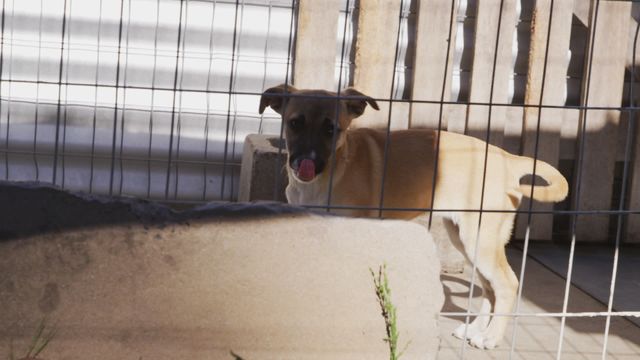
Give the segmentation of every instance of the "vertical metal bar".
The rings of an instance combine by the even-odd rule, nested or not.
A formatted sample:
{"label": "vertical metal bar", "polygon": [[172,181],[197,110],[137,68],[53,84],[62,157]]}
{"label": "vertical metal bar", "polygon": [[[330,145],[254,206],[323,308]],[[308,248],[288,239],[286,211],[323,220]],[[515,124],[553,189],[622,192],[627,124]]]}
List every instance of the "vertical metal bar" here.
{"label": "vertical metal bar", "polygon": [[[189,6],[189,0],[186,0],[185,4],[184,29],[182,34],[181,63],[180,67],[179,94],[177,121],[177,130],[176,153],[175,175],[174,192],[174,200],[178,198],[179,183],[180,153],[181,137],[182,115],[183,84],[184,74],[184,66],[186,54],[185,50],[188,30]],[[182,18],[180,20],[182,23]]]}
{"label": "vertical metal bar", "polygon": [[36,84],[36,92],[35,107],[34,122],[33,145],[32,143],[33,156],[34,166],[35,164],[36,181],[39,181],[39,167],[37,153],[37,143],[39,119],[39,102],[40,86],[41,66],[42,34],[43,9],[44,5],[44,0],[40,0],[40,8],[38,26],[38,54],[37,61]]}
{"label": "vertical metal bar", "polygon": [[68,114],[69,100],[68,95],[69,83],[70,61],[71,53],[70,55],[71,45],[71,41],[70,41],[72,25],[71,21],[72,21],[71,13],[72,11],[72,0],[69,0],[69,13],[68,20],[67,43],[67,69],[65,75],[65,102],[63,123],[62,144],[62,161],[61,163],[62,167],[62,171],[61,188],[65,189],[66,169],[65,165],[66,157],[66,144],[67,124]]}
{"label": "vertical metal bar", "polygon": [[[483,166],[483,172],[478,222],[477,231],[475,238],[474,252],[472,264],[472,269],[469,293],[467,304],[467,316],[465,316],[465,329],[463,337],[466,340],[468,327],[470,319],[471,305],[475,283],[477,267],[477,258],[480,230],[481,230],[483,210],[485,194],[487,169],[489,142],[491,131],[491,119],[493,104],[493,100],[495,81],[495,74],[497,63],[498,48],[500,39],[500,31],[502,23],[502,19],[504,6],[504,0],[501,0],[500,4],[498,21],[494,51],[494,55],[492,67],[492,75],[490,89],[488,108],[488,118],[485,142],[485,152]],[[463,359],[467,343],[463,340],[460,355]]]}
{"label": "vertical metal bar", "polygon": [[[588,64],[587,69],[587,80],[583,107],[584,115],[581,126],[579,127],[578,140],[578,151],[579,149],[576,179],[576,194],[573,206],[575,210],[579,210],[581,191],[582,168],[586,130],[586,124],[587,120],[591,78],[597,22],[599,11],[600,0],[595,0],[595,8],[591,34],[589,54],[585,58]],[[563,315],[567,311],[573,267],[573,263],[575,252],[577,218],[578,214],[571,215],[571,240],[568,269],[567,273],[562,311]],[[560,333],[556,356],[556,359],[560,359],[562,352],[564,332],[566,324],[566,316],[561,316],[561,324]]]}
{"label": "vertical metal bar", "polygon": [[[9,138],[10,131],[11,113],[12,80],[13,80],[12,68],[13,58],[13,43],[14,39],[15,19],[15,0],[12,0],[11,21],[11,26],[10,37],[11,41],[9,58],[8,77],[7,111],[6,135],[5,144],[5,149],[9,150]],[[5,180],[9,180],[9,173],[10,169],[9,164],[9,151],[5,152]],[[4,17],[4,10],[3,15]],[[4,20],[3,25],[4,27]]]}
{"label": "vertical metal bar", "polygon": [[[435,199],[435,191],[437,179],[437,175],[439,164],[439,155],[442,127],[444,108],[444,100],[447,88],[447,77],[448,77],[451,48],[452,44],[455,44],[455,39],[452,39],[455,16],[457,12],[456,6],[456,1],[451,0],[451,6],[449,22],[449,27],[447,39],[447,48],[445,62],[439,106],[438,115],[437,135],[436,142],[434,160],[434,168],[432,178],[431,195],[432,193],[429,209],[428,230],[431,230],[433,219],[433,211]],[[457,6],[460,6],[459,1]]]}
{"label": "vertical metal bar", "polygon": [[132,9],[131,0],[129,2],[126,29],[125,52],[125,61],[123,79],[123,98],[120,125],[120,135],[119,158],[120,177],[119,182],[118,194],[122,195],[125,168],[123,159],[124,155],[125,125],[126,112],[127,108],[127,79],[128,75],[129,53],[130,52],[129,45],[131,30],[131,13]]}
{"label": "vertical metal bar", "polygon": [[[271,2],[269,2],[268,12],[267,25],[266,39],[264,48],[263,53],[264,62],[263,71],[263,76],[261,89],[265,89],[266,85],[267,69],[269,49],[269,43],[271,22],[272,12],[272,7],[273,7]],[[261,134],[263,133],[263,129],[264,113],[260,115],[260,119],[258,127],[258,133]]]}
{"label": "vertical metal bar", "polygon": [[234,24],[232,46],[231,71],[228,88],[227,115],[225,135],[224,153],[222,174],[220,195],[220,199],[223,201],[224,197],[226,174],[229,139],[229,131],[231,119],[231,98],[234,79],[233,70],[237,55],[236,53],[237,31],[238,24],[239,0],[236,0]]}
{"label": "vertical metal bar", "polygon": [[[350,11],[350,1],[346,0],[345,11],[345,16],[343,30],[343,37],[341,46],[340,69],[338,81],[337,97],[340,97],[342,87],[344,62],[346,49],[347,27]],[[336,164],[336,148],[338,133],[338,131],[334,131],[332,138],[332,147],[331,168],[329,180],[329,184],[327,194],[327,203],[326,212],[330,212],[334,176]],[[339,106],[340,99],[336,103],[334,122],[334,129],[338,129],[339,122],[338,124],[340,104]]]}
{"label": "vertical metal bar", "polygon": [[[235,64],[235,68],[232,68],[232,73],[234,78],[237,78],[237,76],[242,37],[243,33],[244,17],[245,0],[242,0],[241,7],[241,12],[239,30],[239,36],[237,46],[237,52],[238,60]],[[232,141],[231,146],[231,163],[235,158],[236,153],[237,127],[237,116],[238,112],[237,107],[237,102],[234,101],[234,115],[231,130],[232,134],[231,137]],[[231,201],[233,200],[235,177],[236,168],[232,166],[231,171],[230,191],[229,200]],[[234,82],[232,86],[233,87],[232,91],[235,92],[236,90],[236,83]]]}
{"label": "vertical metal bar", "polygon": [[[6,9],[6,0],[2,0],[2,9],[0,29],[0,123],[1,125],[2,103],[2,95],[1,97],[2,89],[2,82],[4,67],[4,45],[5,25],[6,17],[5,19]],[[8,151],[5,151],[5,179],[8,179]],[[6,135],[5,149],[8,150],[8,133]],[[7,99],[7,103],[10,104],[10,95]],[[7,113],[7,119],[9,114],[9,110]],[[10,89],[10,82],[9,87]],[[13,15],[13,9],[12,12]]]}
{"label": "vertical metal bar", "polygon": [[155,106],[154,104],[155,100],[156,74],[157,69],[158,47],[158,34],[160,14],[160,0],[157,0],[156,5],[157,10],[156,17],[156,21],[154,31],[154,48],[153,63],[151,87],[151,100],[149,116],[149,128],[148,126],[149,138],[147,152],[147,198],[151,198],[151,168],[152,160],[151,162],[153,139],[153,126],[154,120],[153,118]]}
{"label": "vertical metal bar", "polygon": [[399,21],[398,25],[394,59],[393,72],[389,100],[389,107],[386,131],[386,136],[384,149],[383,164],[380,194],[378,218],[382,218],[382,211],[384,199],[384,192],[388,160],[388,149],[390,141],[391,124],[392,116],[392,110],[394,102],[393,100],[395,87],[396,76],[395,76],[399,53],[401,29],[402,27],[402,17],[404,9],[404,0],[400,1]]}
{"label": "vertical metal bar", "polygon": [[[231,160],[232,164],[236,156],[236,149],[238,114],[238,103],[234,100],[233,107],[234,114],[233,118],[233,122],[231,126]],[[244,16],[245,0],[242,0],[242,4],[240,4],[240,8],[242,9],[240,19],[240,35],[238,39],[238,47],[237,54],[238,60],[235,69],[232,69],[234,78],[238,78],[238,65],[240,62],[240,49],[242,45],[242,30],[244,26]],[[229,193],[229,201],[233,201],[233,195],[234,191],[235,179],[237,169],[231,165],[231,177]],[[236,87],[236,83],[234,81],[233,86],[233,92],[237,91]],[[225,159],[225,167],[226,165],[226,157]]]}
{"label": "vertical metal bar", "polygon": [[169,198],[169,193],[171,169],[172,162],[174,134],[175,120],[176,98],[179,71],[178,71],[180,55],[180,47],[182,31],[182,17],[184,4],[184,0],[180,0],[179,21],[176,50],[176,55],[174,76],[173,85],[173,93],[170,129],[170,133],[167,165],[165,189],[165,200]]}
{"label": "vertical metal bar", "polygon": [[[296,0],[291,0],[291,14],[289,27],[290,29],[288,43],[287,66],[285,72],[285,96],[288,96],[288,86],[290,78],[291,58],[292,49],[294,42],[294,28],[296,17]],[[278,199],[281,180],[281,165],[282,147],[278,145],[278,155],[276,159],[275,177],[273,198],[274,200]],[[280,121],[279,141],[282,142],[284,130],[284,121]],[[286,110],[287,102],[285,102],[283,108],[284,113]]]}
{"label": "vertical metal bar", "polygon": [[113,196],[113,186],[115,169],[116,151],[117,124],[118,106],[118,99],[120,84],[119,86],[120,78],[120,67],[121,63],[120,61],[122,45],[122,38],[124,6],[124,0],[121,0],[119,23],[117,57],[115,87],[114,111],[113,118],[112,145],[109,190],[109,195]]}
{"label": "vertical metal bar", "polygon": [[615,243],[615,247],[609,297],[607,305],[607,311],[602,356],[602,360],[606,359],[606,355],[611,321],[611,315],[614,298],[619,258],[619,251],[623,226],[623,214],[629,178],[629,165],[631,158],[633,139],[635,132],[635,116],[634,97],[635,75],[636,53],[638,38],[640,31],[640,24],[638,22],[635,33],[633,47],[633,60],[631,64],[631,77],[629,95],[629,102],[627,134],[625,148],[625,153],[620,200],[618,208],[617,223]]}
{"label": "vertical metal bar", "polygon": [[[437,135],[435,151],[434,166],[432,182],[431,194],[435,194],[435,191],[439,161],[440,137],[441,137],[444,107],[444,100],[447,87],[447,78],[449,69],[448,69],[452,43],[455,44],[452,38],[452,34],[454,25],[454,17],[456,13],[455,5],[455,1],[451,0],[451,7],[448,36],[447,39],[447,49],[444,72],[443,76],[442,87],[439,105],[438,120]],[[433,209],[435,200],[435,196],[431,197],[428,225],[428,229],[431,230],[433,215]]]}
{"label": "vertical metal bar", "polygon": [[103,4],[103,0],[99,0],[99,15],[97,39],[96,64],[95,84],[94,105],[93,109],[92,130],[91,148],[90,165],[89,194],[93,192],[94,169],[95,163],[96,136],[97,116],[98,100],[99,82],[100,60],[101,36],[101,32],[103,16],[102,8]]}
{"label": "vertical metal bar", "polygon": [[[202,200],[206,201],[207,190],[208,166],[208,149],[209,143],[210,121],[210,87],[212,71],[212,67],[214,58],[214,23],[217,1],[215,0],[212,3],[211,21],[209,37],[209,64],[207,74],[207,80],[205,88],[206,90],[206,104],[205,131],[204,138],[205,142],[204,153],[204,160],[205,162],[203,170],[203,187]],[[265,59],[265,67],[266,65],[266,57]],[[264,89],[264,82],[263,87]]]}
{"label": "vertical metal bar", "polygon": [[58,90],[57,110],[56,121],[55,139],[54,152],[54,157],[52,179],[52,183],[56,185],[57,171],[57,163],[58,159],[60,134],[61,108],[62,107],[61,100],[61,92],[63,71],[64,61],[64,51],[66,28],[66,16],[67,0],[64,0],[62,26],[61,45],[59,65]]}
{"label": "vertical metal bar", "polygon": [[[543,102],[548,62],[548,58],[552,24],[553,20],[553,16],[554,0],[550,0],[550,4],[549,21],[547,31],[547,42],[545,48],[544,62],[543,66],[541,90],[539,99],[534,150],[534,162],[532,174],[532,187],[529,195],[529,199],[533,199],[533,195],[535,183],[541,126],[542,109]],[[532,213],[533,201],[529,201],[527,212],[527,224],[519,280],[518,289],[514,313],[519,313],[521,303],[521,299],[524,285],[524,280],[527,256],[530,237],[530,231],[532,219]],[[518,320],[518,316],[514,316],[512,339],[509,357],[510,359],[514,357]]]}

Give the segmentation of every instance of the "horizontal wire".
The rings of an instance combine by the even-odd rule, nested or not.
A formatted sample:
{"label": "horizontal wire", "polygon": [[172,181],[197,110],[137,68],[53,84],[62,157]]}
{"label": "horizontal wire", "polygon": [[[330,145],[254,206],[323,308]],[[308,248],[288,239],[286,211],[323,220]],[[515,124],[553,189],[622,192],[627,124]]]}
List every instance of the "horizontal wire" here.
{"label": "horizontal wire", "polygon": [[[263,64],[261,56],[242,54],[233,58],[229,55],[225,53],[214,53],[212,62],[219,62],[234,61],[241,62],[245,64]],[[150,58],[162,58],[169,59],[175,57],[175,50],[173,56],[169,55],[169,50],[161,50],[167,54],[159,53],[156,57],[152,53],[155,48],[150,47],[146,48],[133,48],[139,51],[123,51],[121,54],[127,55],[142,56]],[[70,51],[77,53],[79,52],[94,53],[100,50],[100,54],[117,55],[116,46],[103,46],[99,49],[97,47],[92,49],[86,48],[76,48],[71,47]],[[206,52],[191,50],[188,52],[180,53],[180,58],[188,60],[210,60]],[[273,56],[269,56],[267,59],[271,65],[286,65],[286,60],[281,57]],[[55,50],[54,46],[45,46],[39,47],[35,45],[19,45],[13,44],[13,47],[33,49],[46,49]],[[11,45],[10,42],[7,46]],[[71,61],[73,64],[75,61]]]}
{"label": "horizontal wire", "polygon": [[[508,107],[545,109],[590,110],[614,110],[621,111],[640,110],[640,106],[597,106],[575,105],[551,105],[529,104],[503,103],[493,102],[489,103],[485,102],[464,102],[432,100],[400,99],[378,98],[369,97],[325,95],[295,94],[290,93],[286,94],[279,94],[278,97],[289,98],[309,98],[333,100],[357,100],[372,99],[378,102],[389,103],[428,104],[461,105]],[[229,95],[229,91],[217,90],[211,90],[191,88],[180,88],[152,86],[128,85],[126,86],[111,84],[80,83],[76,82],[62,82],[61,85],[65,86],[81,86],[107,88],[122,89],[120,88],[157,91],[205,93]],[[1,82],[14,83],[59,85],[61,84],[57,82],[41,80],[42,81],[9,79],[2,79]],[[243,91],[236,91],[230,94],[233,95],[262,96],[263,92]],[[2,99],[4,102],[8,99]]]}
{"label": "horizontal wire", "polygon": [[640,318],[640,311],[603,311],[601,312],[542,312],[528,313],[524,312],[510,313],[477,312],[440,312],[439,316],[463,317],[470,316],[489,316],[512,317],[529,317],[552,318],[561,318],[565,317],[574,318],[588,318],[612,316],[619,317],[631,317]]}
{"label": "horizontal wire", "polygon": [[632,210],[534,210],[530,211],[526,210],[519,210],[471,209],[445,209],[423,208],[417,207],[413,208],[391,207],[366,206],[334,205],[327,206],[325,205],[306,205],[302,204],[297,206],[314,209],[317,209],[354,210],[388,211],[389,212],[395,211],[406,212],[427,212],[431,211],[436,212],[461,212],[465,213],[469,212],[496,213],[530,214],[576,215],[633,215],[640,214],[640,209]]}
{"label": "horizontal wire", "polygon": [[[195,165],[220,166],[241,167],[241,162],[232,162],[228,161],[225,163],[222,161],[189,160],[184,160],[172,160],[172,163],[190,164]],[[17,150],[12,149],[0,148],[0,153],[3,153],[17,155],[34,155],[46,157],[54,157],[53,153],[41,151]],[[93,159],[101,159],[110,160],[112,155],[93,155],[84,153],[70,152],[58,152],[59,156]],[[165,163],[169,160],[160,158],[139,157],[133,156],[124,156],[116,155],[116,160],[132,161]]]}
{"label": "horizontal wire", "polygon": [[[151,107],[148,108],[134,107],[130,106],[124,107],[116,105],[119,111],[147,112],[160,113],[165,113],[169,114],[172,112],[168,107],[164,109],[154,107],[152,111]],[[4,98],[0,98],[0,101],[14,103],[48,106],[56,106],[55,102],[38,101],[38,102],[29,100],[17,99],[8,100]],[[68,103],[65,105],[71,107],[92,108],[96,108],[112,110],[114,106],[87,104],[89,103]],[[208,113],[193,110],[183,110],[182,114],[206,116]],[[245,114],[239,112],[239,117],[242,117],[254,119],[259,119],[261,115]],[[214,115],[225,116],[220,111],[209,113]],[[29,125],[30,123],[21,123]]]}

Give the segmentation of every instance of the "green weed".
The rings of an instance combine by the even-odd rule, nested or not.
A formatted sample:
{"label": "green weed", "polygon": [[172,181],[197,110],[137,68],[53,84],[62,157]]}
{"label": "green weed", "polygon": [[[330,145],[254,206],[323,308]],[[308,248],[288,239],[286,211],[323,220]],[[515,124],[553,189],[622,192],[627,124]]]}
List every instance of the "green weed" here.
{"label": "green weed", "polygon": [[[54,326],[47,328],[47,320],[45,316],[41,321],[37,328],[35,333],[32,338],[30,345],[26,353],[20,360],[35,360],[45,349],[49,345],[51,341],[54,337],[56,332],[56,327]],[[12,340],[9,346],[9,351],[8,360],[16,360],[16,357]]]}
{"label": "green weed", "polygon": [[390,352],[390,360],[398,360],[403,354],[410,342],[405,345],[402,351],[398,352],[398,344],[399,334],[397,326],[397,322],[396,307],[393,305],[391,297],[391,292],[386,271],[386,264],[382,266],[380,266],[377,275],[371,268],[370,271],[373,278],[376,295],[377,296],[385,323],[387,336],[388,337],[383,340],[388,343]]}

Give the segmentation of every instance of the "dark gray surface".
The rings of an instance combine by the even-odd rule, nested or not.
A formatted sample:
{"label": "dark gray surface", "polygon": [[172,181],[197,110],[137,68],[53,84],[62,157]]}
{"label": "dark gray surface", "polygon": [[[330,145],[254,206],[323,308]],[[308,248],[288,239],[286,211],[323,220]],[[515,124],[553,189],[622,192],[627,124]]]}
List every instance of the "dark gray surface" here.
{"label": "dark gray surface", "polygon": [[50,185],[29,182],[21,183],[0,181],[0,241],[23,237],[41,233],[101,225],[128,223],[140,223],[146,225],[162,226],[169,223],[187,222],[192,220],[221,217],[246,216],[265,216],[309,212],[302,208],[276,202],[261,202],[239,203],[215,202],[183,211],[177,211],[159,203],[133,198],[96,195],[65,191]]}

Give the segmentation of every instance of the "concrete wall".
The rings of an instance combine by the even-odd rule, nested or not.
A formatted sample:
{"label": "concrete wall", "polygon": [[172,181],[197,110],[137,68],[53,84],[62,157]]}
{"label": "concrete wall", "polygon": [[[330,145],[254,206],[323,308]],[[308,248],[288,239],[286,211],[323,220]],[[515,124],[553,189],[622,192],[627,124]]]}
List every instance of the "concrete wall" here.
{"label": "concrete wall", "polygon": [[[50,188],[4,186],[0,188],[0,206],[4,230],[0,250],[0,355],[8,354],[11,342],[18,358],[24,353],[42,318],[51,326],[56,323],[57,334],[41,356],[46,359],[233,359],[230,350],[247,359],[388,359],[384,322],[374,291],[370,270],[386,263],[393,302],[397,307],[400,346],[410,342],[403,359],[434,359],[438,346],[437,316],[444,299],[439,277],[439,266],[432,240],[422,226],[404,222],[352,219],[316,215],[278,204],[218,204],[180,214],[158,205],[131,200],[111,200],[67,194]],[[72,221],[73,214],[105,214],[86,224]],[[30,208],[37,229],[30,229],[26,224]],[[52,221],[42,226],[40,217],[50,215]],[[27,196],[31,193],[39,193],[40,203]],[[21,211],[6,211],[12,205]],[[17,197],[32,200],[15,202]]]}

